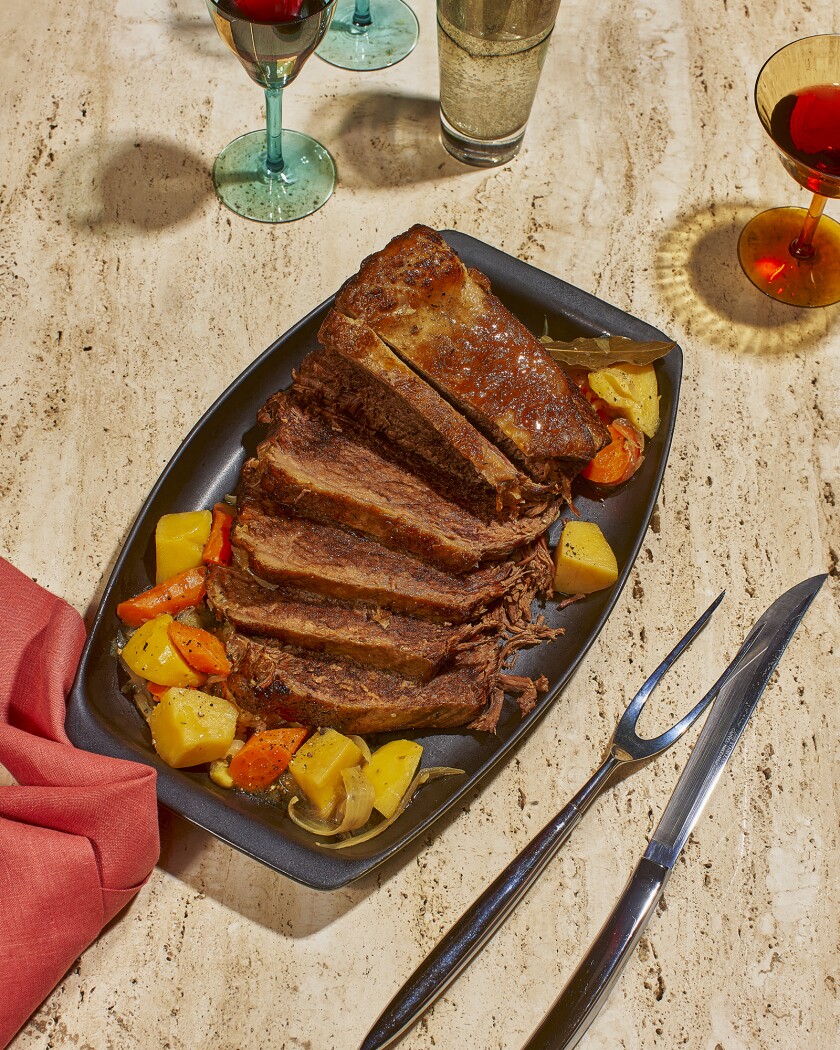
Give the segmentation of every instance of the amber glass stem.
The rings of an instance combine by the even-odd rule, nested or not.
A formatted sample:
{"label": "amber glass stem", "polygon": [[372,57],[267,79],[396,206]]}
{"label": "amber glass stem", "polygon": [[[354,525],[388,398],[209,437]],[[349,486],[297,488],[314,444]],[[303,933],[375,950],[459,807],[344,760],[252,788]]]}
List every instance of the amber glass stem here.
{"label": "amber glass stem", "polygon": [[816,193],[813,198],[806,217],[799,235],[791,242],[790,249],[791,254],[797,259],[806,260],[813,258],[815,251],[812,241],[826,203],[826,198]]}

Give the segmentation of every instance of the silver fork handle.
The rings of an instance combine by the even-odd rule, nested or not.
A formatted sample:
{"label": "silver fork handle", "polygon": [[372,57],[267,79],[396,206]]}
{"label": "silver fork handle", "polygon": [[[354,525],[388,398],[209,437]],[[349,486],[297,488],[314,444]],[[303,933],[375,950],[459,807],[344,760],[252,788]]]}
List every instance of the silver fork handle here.
{"label": "silver fork handle", "polygon": [[540,831],[459,919],[421,964],[387,1006],[361,1045],[360,1050],[380,1050],[393,1044],[418,1017],[436,1001],[479,952],[505,921],[570,835],[588,807],[603,788],[619,761],[611,754],[587,783],[564,808]]}
{"label": "silver fork handle", "polygon": [[570,1050],[577,1045],[590,1026],[624,969],[661,898],[671,870],[645,857],[636,868],[620,899],[581,963],[541,1024],[522,1050]]}

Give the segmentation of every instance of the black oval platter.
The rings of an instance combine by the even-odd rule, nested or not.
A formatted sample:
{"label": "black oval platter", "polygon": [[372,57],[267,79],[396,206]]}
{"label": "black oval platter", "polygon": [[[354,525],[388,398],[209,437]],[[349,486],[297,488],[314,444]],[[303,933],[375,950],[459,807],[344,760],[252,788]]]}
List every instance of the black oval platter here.
{"label": "black oval platter", "polygon": [[[514,703],[506,702],[496,735],[462,731],[412,734],[425,746],[423,764],[457,766],[467,774],[435,781],[424,787],[398,821],[377,838],[341,851],[324,851],[277,808],[214,785],[204,771],[170,769],[154,752],[147,725],[120,689],[118,666],[110,651],[118,627],[116,603],[147,588],[153,582],[154,528],[161,514],[207,507],[236,488],[240,467],[259,437],[254,418],[269,394],[289,384],[293,367],[317,344],[316,333],[333,300],[333,295],[267,348],[231,385],[193,428],[154,486],[130,532],[108,582],[84,650],[68,704],[67,732],[75,744],[91,751],[146,763],[156,768],[159,800],[167,807],[286,876],[311,888],[336,889],[366,874],[424,833],[507,757],[556,699],[600,632],[622,592],[649,525],[664,474],[675,423],[683,355],[679,346],[657,363],[663,420],[637,476],[603,501],[582,490],[575,501],[583,519],[598,522],[615,551],[621,572],[617,584],[559,612],[551,601],[543,609],[548,623],[566,626],[566,635],[520,655],[515,673],[545,674],[551,686],[531,715],[522,720]],[[661,332],[593,296],[463,233],[445,230],[443,235],[465,263],[488,275],[495,293],[533,332],[541,333],[546,320],[553,338],[609,333],[644,340],[667,338]]]}

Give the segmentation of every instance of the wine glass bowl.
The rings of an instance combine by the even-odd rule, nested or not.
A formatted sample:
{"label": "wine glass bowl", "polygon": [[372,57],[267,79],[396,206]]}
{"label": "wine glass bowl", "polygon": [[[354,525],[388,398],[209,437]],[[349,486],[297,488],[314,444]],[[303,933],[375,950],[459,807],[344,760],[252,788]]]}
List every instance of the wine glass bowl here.
{"label": "wine glass bowl", "polygon": [[328,29],[336,0],[207,0],[207,5],[219,35],[242,64],[251,79],[264,89],[266,102],[266,129],[243,134],[227,145],[216,158],[213,169],[213,183],[222,202],[238,214],[256,221],[278,223],[302,218],[320,208],[331,195],[335,184],[335,165],[328,151],[318,141],[303,133],[282,129],[282,90],[293,81]]}
{"label": "wine glass bowl", "polygon": [[[776,146],[782,163],[793,178],[810,191],[828,197],[840,197],[840,95],[840,35],[823,35],[795,41],[774,54],[765,64],[758,76],[755,88],[755,106],[762,124]],[[824,121],[834,123],[834,140],[822,141],[823,148],[807,152],[795,139],[791,126],[796,106],[803,99],[813,107],[815,102],[823,101]],[[815,141],[823,129],[817,127],[811,134]],[[807,136],[808,129],[806,125],[801,132]]]}
{"label": "wine glass bowl", "polygon": [[774,144],[787,173],[814,196],[809,208],[778,208],[758,214],[742,231],[738,248],[740,262],[747,276],[759,289],[778,301],[806,307],[825,306],[840,301],[840,225],[822,214],[827,198],[840,198],[840,35],[820,35],[797,40],[780,49],[763,65],[755,84],[755,105],[761,123]]}

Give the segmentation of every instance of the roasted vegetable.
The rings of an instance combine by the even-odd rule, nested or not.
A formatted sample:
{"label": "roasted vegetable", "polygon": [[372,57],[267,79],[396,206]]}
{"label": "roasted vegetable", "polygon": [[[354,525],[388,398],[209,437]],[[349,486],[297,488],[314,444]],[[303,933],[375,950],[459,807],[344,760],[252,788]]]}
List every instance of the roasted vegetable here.
{"label": "roasted vegetable", "polygon": [[565,524],[554,555],[555,565],[554,590],[567,594],[588,594],[612,585],[617,580],[618,570],[615,555],[597,524],[580,521],[570,521]]}
{"label": "roasted vegetable", "polygon": [[174,621],[170,615],[163,614],[145,623],[136,630],[123,648],[121,655],[124,662],[138,676],[158,685],[183,687],[203,685],[206,676],[194,670],[184,659],[170,640],[169,627]]}
{"label": "roasted vegetable", "polygon": [[256,733],[252,736],[231,760],[229,768],[230,777],[236,786],[251,791],[265,788],[275,781],[287,768],[292,757],[307,736],[307,730],[302,728],[280,728]]}
{"label": "roasted vegetable", "polygon": [[217,759],[211,762],[209,768],[209,776],[212,781],[223,788],[230,789],[235,786],[229,771],[229,764],[238,752],[244,745],[244,741],[240,739],[234,739],[224,758]]}
{"label": "roasted vegetable", "polygon": [[324,818],[331,814],[342,797],[343,787],[341,771],[359,763],[362,752],[352,740],[333,729],[328,729],[323,732],[314,734],[296,753],[289,764],[289,769],[304,795],[319,817]]}
{"label": "roasted vegetable", "polygon": [[212,514],[207,510],[168,514],[161,517],[158,522],[155,533],[156,559],[156,583],[160,583],[184,571],[201,565],[203,552],[211,532]]}
{"label": "roasted vegetable", "polygon": [[[371,840],[381,834],[399,818],[411,801],[417,789],[427,782],[440,777],[463,774],[464,770],[448,767],[432,767],[418,772],[406,790],[399,804],[390,817],[383,820],[371,828],[356,835],[351,835],[339,842],[319,843],[322,848],[338,850]],[[302,826],[306,826],[292,815],[290,803],[290,816]],[[365,783],[370,787],[369,781],[362,777]]]}
{"label": "roasted vegetable", "polygon": [[230,673],[231,665],[227,657],[224,645],[216,636],[209,631],[173,620],[168,629],[170,640],[189,665],[195,670],[206,674],[226,676]]}
{"label": "roasted vegetable", "polygon": [[588,376],[589,385],[594,393],[611,407],[616,414],[625,417],[649,437],[654,437],[659,425],[659,402],[658,383],[653,365],[620,364],[592,372]]}
{"label": "roasted vegetable", "polygon": [[120,603],[116,610],[118,617],[130,626],[137,627],[163,613],[174,615],[201,602],[206,594],[205,578],[207,570],[203,565],[178,574],[133,598]]}
{"label": "roasted vegetable", "polygon": [[636,471],[643,461],[644,438],[641,432],[626,420],[617,419],[607,425],[612,441],[596,455],[582,471],[582,476],[594,484],[608,486],[615,486],[628,480]]}
{"label": "roasted vegetable", "polygon": [[230,774],[228,762],[223,758],[211,761],[208,772],[210,779],[219,786],[229,790],[235,786],[233,779]]}
{"label": "roasted vegetable", "polygon": [[395,740],[387,743],[373,753],[370,762],[363,767],[362,772],[374,787],[374,808],[386,818],[394,813],[408,788],[419,765],[424,748],[418,743],[408,740]]}
{"label": "roasted vegetable", "polygon": [[211,696],[196,689],[170,688],[163,695],[148,719],[155,748],[167,764],[178,769],[224,758],[234,739],[238,716],[237,708],[225,699]]}
{"label": "roasted vegetable", "polygon": [[232,557],[232,549],[230,539],[235,510],[233,506],[226,503],[216,503],[213,509],[211,531],[203,550],[202,559],[205,564],[225,565],[230,564]]}
{"label": "roasted vegetable", "polygon": [[288,813],[294,823],[313,834],[328,837],[338,836],[357,830],[367,823],[372,813],[374,802],[374,787],[366,778],[358,764],[341,770],[340,774],[342,786],[335,814],[332,819],[312,819],[297,812],[299,801],[296,796],[289,802]]}

